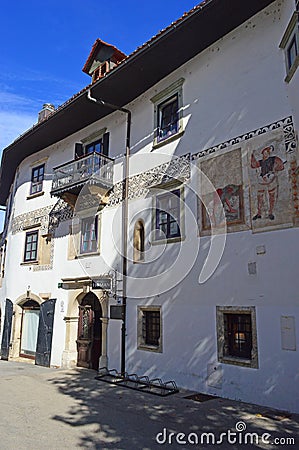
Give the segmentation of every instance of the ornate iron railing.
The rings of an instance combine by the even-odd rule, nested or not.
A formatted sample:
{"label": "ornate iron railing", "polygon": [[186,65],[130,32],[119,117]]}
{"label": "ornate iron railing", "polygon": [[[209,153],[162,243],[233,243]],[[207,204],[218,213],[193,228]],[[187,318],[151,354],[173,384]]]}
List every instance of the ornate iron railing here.
{"label": "ornate iron railing", "polygon": [[112,186],[113,182],[113,160],[105,155],[95,152],[54,168],[51,194],[59,193],[60,191],[64,191],[85,183],[89,180],[95,178],[97,183],[103,183],[104,186]]}

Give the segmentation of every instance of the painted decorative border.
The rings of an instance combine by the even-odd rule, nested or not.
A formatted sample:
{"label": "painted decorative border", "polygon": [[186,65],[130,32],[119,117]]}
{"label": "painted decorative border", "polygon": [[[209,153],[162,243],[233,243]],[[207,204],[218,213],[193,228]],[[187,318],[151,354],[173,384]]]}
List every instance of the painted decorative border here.
{"label": "painted decorative border", "polygon": [[43,208],[42,208],[25,213],[15,217],[12,222],[12,234],[17,234],[15,233],[21,232],[25,229],[30,227],[39,226],[42,233],[48,233],[49,218],[49,214],[53,206],[48,206]]}
{"label": "painted decorative border", "polygon": [[[144,197],[148,194],[150,188],[173,181],[175,179],[183,183],[185,181],[190,178],[190,154],[187,154],[180,157],[176,157],[169,162],[163,164],[141,173],[130,178],[129,183],[129,189],[128,198],[132,199]],[[115,184],[109,198],[108,206],[116,206],[122,201],[123,181]]]}
{"label": "painted decorative border", "polygon": [[[38,226],[42,234],[49,234],[50,213],[53,208],[51,205],[46,207],[42,208],[25,213],[18,216],[13,219],[12,224],[12,234],[17,234],[15,233],[21,232],[30,227]],[[54,250],[54,239],[52,236],[51,242],[50,263],[45,265],[33,265],[33,271],[37,271],[50,270],[53,268]]]}
{"label": "painted decorative border", "polygon": [[216,152],[228,147],[250,139],[268,132],[279,128],[283,128],[285,144],[285,148],[287,153],[291,153],[295,151],[297,146],[296,138],[292,116],[290,116],[266,126],[257,129],[249,132],[243,135],[241,135],[230,140],[204,150],[192,155],[192,161],[197,159]]}
{"label": "painted decorative border", "polygon": [[33,265],[33,271],[40,271],[49,270],[53,269],[54,251],[54,239],[52,236],[51,243],[50,259],[50,263],[45,265]]}

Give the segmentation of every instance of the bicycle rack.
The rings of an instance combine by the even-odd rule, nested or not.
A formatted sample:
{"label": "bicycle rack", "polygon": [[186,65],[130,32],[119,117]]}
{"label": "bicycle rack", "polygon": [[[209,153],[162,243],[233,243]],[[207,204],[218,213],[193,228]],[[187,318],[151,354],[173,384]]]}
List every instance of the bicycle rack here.
{"label": "bicycle rack", "polygon": [[107,367],[101,367],[98,374],[95,379],[109,383],[115,385],[125,387],[147,393],[160,396],[165,396],[173,394],[179,392],[176,383],[172,380],[164,382],[160,378],[156,378],[150,379],[147,375],[139,376],[135,373],[129,374],[126,372],[123,374],[119,373],[116,369],[110,369],[109,371]]}

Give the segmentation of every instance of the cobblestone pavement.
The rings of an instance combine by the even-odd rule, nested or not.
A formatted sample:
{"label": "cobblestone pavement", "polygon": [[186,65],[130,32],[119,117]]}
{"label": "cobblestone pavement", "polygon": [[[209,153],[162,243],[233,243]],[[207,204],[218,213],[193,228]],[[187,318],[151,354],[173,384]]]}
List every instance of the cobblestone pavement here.
{"label": "cobblestone pavement", "polygon": [[217,398],[202,402],[184,398],[191,393],[184,391],[164,398],[112,385],[94,379],[97,372],[83,369],[66,370],[40,367],[22,362],[0,361],[0,450],[100,449],[116,449],[141,450],[165,448],[174,449],[209,449],[213,448],[228,449],[256,448],[265,449],[299,448],[299,415],[291,415],[264,407]]}

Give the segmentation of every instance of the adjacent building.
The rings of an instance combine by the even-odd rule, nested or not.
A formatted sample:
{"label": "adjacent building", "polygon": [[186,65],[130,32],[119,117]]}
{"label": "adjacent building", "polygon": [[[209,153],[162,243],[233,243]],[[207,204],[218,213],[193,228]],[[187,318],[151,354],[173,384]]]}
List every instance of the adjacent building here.
{"label": "adjacent building", "polygon": [[104,368],[175,380],[178,385],[201,392],[298,412],[299,337],[298,261],[299,247],[298,136],[299,118],[299,52],[298,3],[293,0],[245,0],[210,0],[201,3],[128,56],[113,46],[97,39],[82,70],[91,77],[89,85],[58,108],[46,103],[36,124],[3,151],[0,176],[0,203],[7,208],[1,244],[1,359],[26,357],[44,366]]}

